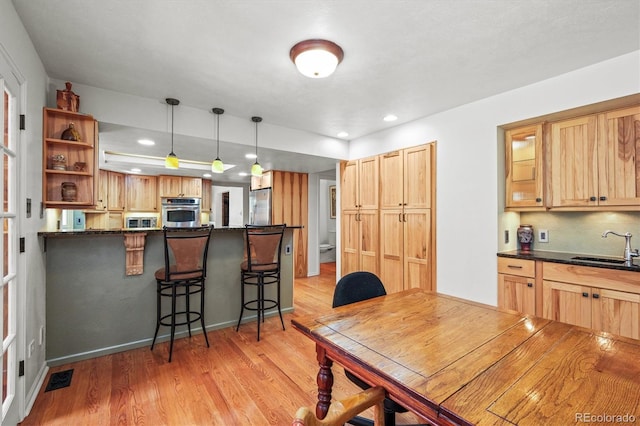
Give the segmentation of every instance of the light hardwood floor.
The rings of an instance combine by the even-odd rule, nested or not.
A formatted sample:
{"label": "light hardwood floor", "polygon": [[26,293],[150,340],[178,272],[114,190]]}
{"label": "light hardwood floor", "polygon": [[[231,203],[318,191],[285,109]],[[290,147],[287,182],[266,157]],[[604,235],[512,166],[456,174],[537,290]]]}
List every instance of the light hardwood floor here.
{"label": "light hardwood floor", "polygon": [[[174,342],[173,362],[168,364],[168,343],[161,343],[152,351],[147,347],[51,368],[49,374],[74,368],[71,386],[44,393],[48,376],[30,413],[21,425],[269,425],[289,425],[297,409],[302,406],[315,406],[317,392],[315,348],[312,342],[290,327],[290,319],[296,316],[321,313],[330,309],[335,279],[335,263],[321,264],[320,276],[294,280],[294,313],[284,315],[286,331],[282,331],[278,317],[267,318],[261,333],[261,342],[256,342],[255,322],[246,323],[236,332],[235,327],[208,332],[210,348],[206,347],[201,334]],[[357,392],[358,388],[345,378],[339,366],[333,366],[335,379],[333,397],[339,399]],[[398,424],[418,422],[416,418],[409,413],[398,417]]]}

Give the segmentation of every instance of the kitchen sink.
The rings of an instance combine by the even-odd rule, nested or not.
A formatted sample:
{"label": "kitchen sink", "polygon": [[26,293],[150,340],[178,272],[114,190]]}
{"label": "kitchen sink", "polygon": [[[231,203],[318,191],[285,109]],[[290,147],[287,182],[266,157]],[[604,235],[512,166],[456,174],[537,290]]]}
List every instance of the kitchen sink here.
{"label": "kitchen sink", "polygon": [[626,262],[624,259],[614,258],[588,257],[590,256],[576,256],[571,258],[574,260],[577,260],[595,262],[607,263],[616,264],[623,264]]}

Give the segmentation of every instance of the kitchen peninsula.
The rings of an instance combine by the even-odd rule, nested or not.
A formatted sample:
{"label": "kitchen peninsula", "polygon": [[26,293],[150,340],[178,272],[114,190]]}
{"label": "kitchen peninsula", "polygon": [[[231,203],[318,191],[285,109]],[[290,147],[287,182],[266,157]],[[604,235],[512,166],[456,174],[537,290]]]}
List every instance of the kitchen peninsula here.
{"label": "kitchen peninsula", "polygon": [[[47,347],[46,361],[52,366],[150,345],[155,327],[156,313],[156,288],[155,271],[164,266],[163,233],[160,228],[148,229],[100,230],[39,232],[46,255],[47,290],[46,303]],[[235,228],[213,228],[208,254],[205,305],[205,323],[208,330],[236,325],[240,312],[240,267],[243,257],[243,227]],[[293,311],[293,233],[297,226],[287,226],[282,246],[281,305],[283,313]],[[126,248],[124,234],[146,234],[143,254],[144,268],[139,275],[125,275]],[[178,328],[177,334],[180,338],[187,334],[186,329]],[[158,338],[163,341],[168,339],[168,330]],[[256,319],[249,317],[246,322]]]}

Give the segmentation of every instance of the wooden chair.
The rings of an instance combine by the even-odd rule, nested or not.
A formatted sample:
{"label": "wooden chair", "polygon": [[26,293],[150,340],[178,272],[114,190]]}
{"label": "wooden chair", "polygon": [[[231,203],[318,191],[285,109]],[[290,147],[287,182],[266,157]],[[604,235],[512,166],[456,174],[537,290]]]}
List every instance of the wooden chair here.
{"label": "wooden chair", "polygon": [[357,394],[353,395],[342,400],[331,403],[326,417],[320,421],[308,407],[303,407],[298,410],[293,421],[292,426],[341,426],[358,414],[371,407],[374,407],[374,424],[377,426],[384,426],[383,402],[385,397],[385,392],[383,388],[378,386],[370,388]]}

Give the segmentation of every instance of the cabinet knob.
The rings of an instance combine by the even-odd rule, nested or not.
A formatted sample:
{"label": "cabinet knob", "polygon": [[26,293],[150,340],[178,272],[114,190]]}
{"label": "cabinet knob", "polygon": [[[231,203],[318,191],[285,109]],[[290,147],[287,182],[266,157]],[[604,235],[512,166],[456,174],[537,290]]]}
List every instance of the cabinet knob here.
{"label": "cabinet knob", "polygon": [[591,296],[595,299],[599,299],[599,294],[595,293]]}
{"label": "cabinet knob", "polygon": [[606,201],[607,199],[607,197],[605,196],[600,196],[599,199],[601,201]]}
{"label": "cabinet knob", "polygon": [[590,295],[586,292],[583,292],[582,295],[583,297],[588,298],[589,296]]}
{"label": "cabinet knob", "polygon": [[534,200],[539,203],[540,202],[542,202],[542,198],[539,197]]}
{"label": "cabinet knob", "polygon": [[529,282],[527,283],[527,287],[531,288],[532,286],[533,288],[533,283]]}
{"label": "cabinet knob", "polygon": [[591,196],[589,199],[589,201],[593,201],[592,202],[597,200],[598,199],[594,196]]}

